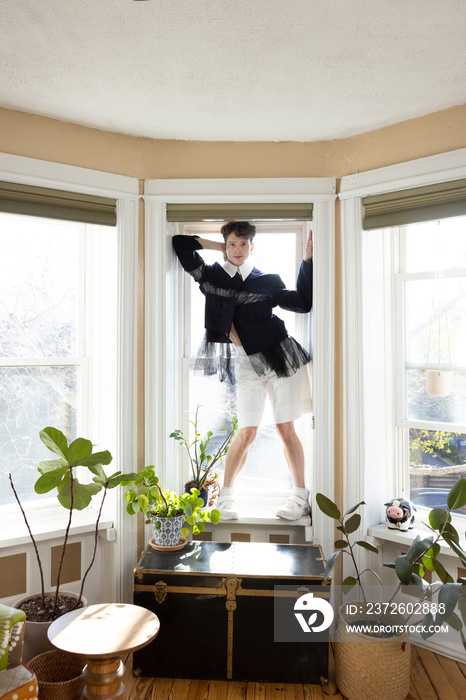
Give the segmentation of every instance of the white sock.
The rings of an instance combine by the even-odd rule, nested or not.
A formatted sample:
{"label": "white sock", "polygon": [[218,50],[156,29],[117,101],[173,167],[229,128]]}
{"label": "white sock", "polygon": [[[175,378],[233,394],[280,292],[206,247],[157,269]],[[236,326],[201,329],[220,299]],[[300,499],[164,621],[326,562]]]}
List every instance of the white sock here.
{"label": "white sock", "polygon": [[306,487],[301,487],[293,486],[293,493],[294,493],[300,496],[305,499],[307,499],[309,495],[309,491]]}
{"label": "white sock", "polygon": [[223,500],[232,499],[233,499],[234,491],[234,487],[227,487],[223,486],[221,490],[219,496],[219,500],[221,496]]}

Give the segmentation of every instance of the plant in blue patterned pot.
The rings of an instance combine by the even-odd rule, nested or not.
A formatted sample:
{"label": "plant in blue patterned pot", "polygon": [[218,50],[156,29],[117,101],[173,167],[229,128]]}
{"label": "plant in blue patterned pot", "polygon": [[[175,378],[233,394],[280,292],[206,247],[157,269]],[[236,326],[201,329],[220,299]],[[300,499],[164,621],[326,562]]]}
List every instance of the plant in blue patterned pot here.
{"label": "plant in blue patterned pot", "polygon": [[204,502],[200,496],[199,490],[194,488],[188,493],[178,494],[170,490],[162,490],[153,466],[148,466],[139,472],[130,489],[126,490],[127,512],[131,515],[141,512],[149,519],[145,522],[152,522],[154,534],[154,543],[158,546],[177,546],[181,537],[187,537],[190,531],[194,534],[204,531],[206,522],[218,523],[220,519],[220,512],[215,509],[210,511],[204,508]]}

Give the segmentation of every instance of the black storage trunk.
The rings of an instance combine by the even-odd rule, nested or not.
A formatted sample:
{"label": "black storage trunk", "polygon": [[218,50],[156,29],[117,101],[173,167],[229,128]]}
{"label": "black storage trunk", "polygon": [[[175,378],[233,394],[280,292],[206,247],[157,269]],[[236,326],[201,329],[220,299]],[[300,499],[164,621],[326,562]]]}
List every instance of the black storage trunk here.
{"label": "black storage trunk", "polygon": [[[279,544],[190,542],[183,550],[175,552],[158,552],[149,547],[143,554],[135,570],[134,603],[151,610],[159,617],[161,625],[159,634],[153,642],[133,654],[133,672],[143,676],[306,683],[323,683],[328,677],[328,633],[320,633],[318,642],[312,632],[308,635],[294,631],[295,619],[292,607],[300,595],[310,591],[319,591],[313,595],[329,599],[331,587],[323,580],[324,565],[320,546]],[[285,609],[286,621],[292,628],[292,641],[275,641],[277,630],[277,604],[291,606],[289,615]]]}

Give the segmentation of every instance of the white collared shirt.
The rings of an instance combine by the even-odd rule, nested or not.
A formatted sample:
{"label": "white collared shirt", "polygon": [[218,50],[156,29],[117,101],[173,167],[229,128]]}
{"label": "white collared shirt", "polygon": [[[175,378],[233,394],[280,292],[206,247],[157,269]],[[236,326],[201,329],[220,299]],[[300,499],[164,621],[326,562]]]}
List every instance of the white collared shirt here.
{"label": "white collared shirt", "polygon": [[247,278],[253,270],[254,264],[250,259],[247,259],[242,265],[238,266],[233,265],[230,261],[226,261],[223,266],[224,270],[233,278],[238,272],[244,281]]}

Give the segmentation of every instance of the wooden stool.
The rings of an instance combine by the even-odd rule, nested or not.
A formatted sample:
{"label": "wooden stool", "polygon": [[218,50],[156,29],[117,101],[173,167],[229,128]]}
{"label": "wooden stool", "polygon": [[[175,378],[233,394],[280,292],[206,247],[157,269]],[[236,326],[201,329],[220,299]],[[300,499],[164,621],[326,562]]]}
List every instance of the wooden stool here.
{"label": "wooden stool", "polygon": [[154,639],[159,631],[160,625],[157,615],[139,606],[127,604],[98,604],[69,612],[58,619],[49,627],[48,636],[52,644],[59,649],[85,658],[87,663],[83,673],[86,684],[82,697],[88,700],[110,700],[127,697],[122,680],[125,671],[122,658],[128,654],[143,647]]}

